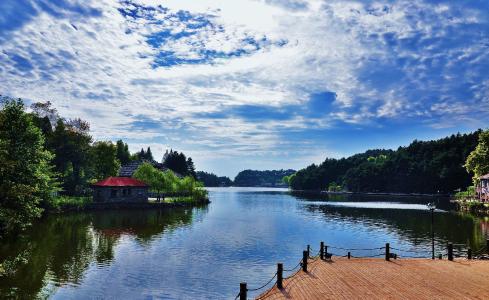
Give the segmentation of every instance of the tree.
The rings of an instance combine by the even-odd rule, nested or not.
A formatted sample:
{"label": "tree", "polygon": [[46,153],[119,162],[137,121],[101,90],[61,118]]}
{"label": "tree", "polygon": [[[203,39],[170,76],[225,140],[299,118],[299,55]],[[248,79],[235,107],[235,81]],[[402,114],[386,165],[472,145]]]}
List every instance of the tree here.
{"label": "tree", "polygon": [[147,162],[145,162],[139,166],[133,175],[133,177],[144,182],[150,186],[150,190],[157,193],[157,200],[160,201],[160,193],[166,190],[168,184],[166,176],[160,171]]}
{"label": "tree", "polygon": [[121,140],[118,140],[116,143],[117,150],[116,151],[116,155],[121,164],[124,165],[130,162],[131,160],[131,155],[128,149],[128,145]]}
{"label": "tree", "polygon": [[195,179],[197,175],[196,176],[195,166],[193,161],[191,157],[188,157],[187,160],[186,164],[187,166],[187,171],[186,173],[191,176]]}
{"label": "tree", "polygon": [[153,161],[154,159],[150,148],[149,145],[145,154],[145,158],[148,160]]}
{"label": "tree", "polygon": [[166,151],[165,156],[164,154],[162,162],[165,167],[179,174],[184,175],[188,175],[189,169],[187,164],[187,160],[186,156],[182,153],[177,152],[179,151],[174,151],[171,149],[170,151]]}
{"label": "tree", "polygon": [[471,152],[467,158],[465,165],[467,171],[474,174],[473,181],[477,182],[479,177],[489,173],[489,129],[480,133],[478,143],[475,149]]}
{"label": "tree", "polygon": [[23,101],[8,99],[0,113],[0,233],[10,233],[23,229],[28,226],[33,219],[40,216],[42,211],[41,206],[42,201],[48,201],[56,190],[56,183],[50,162],[54,156],[44,148],[44,141],[41,131],[33,124],[31,115],[25,113]]}
{"label": "tree", "polygon": [[120,167],[120,163],[117,157],[117,147],[111,142],[98,141],[93,144],[90,150],[90,160],[92,164],[92,179],[100,180],[106,178],[110,176],[116,176],[118,172]]}
{"label": "tree", "polygon": [[92,138],[89,133],[90,128],[88,123],[80,119],[68,120],[59,119],[48,144],[50,148],[55,155],[54,163],[57,172],[61,174],[62,178],[64,193],[71,195],[81,194],[87,186],[90,167],[89,155]]}

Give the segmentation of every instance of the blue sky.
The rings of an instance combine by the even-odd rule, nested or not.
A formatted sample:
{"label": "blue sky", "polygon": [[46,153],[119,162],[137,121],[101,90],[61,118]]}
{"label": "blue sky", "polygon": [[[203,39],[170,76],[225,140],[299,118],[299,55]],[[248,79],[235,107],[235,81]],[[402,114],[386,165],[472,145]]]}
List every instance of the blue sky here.
{"label": "blue sky", "polygon": [[328,157],[343,157],[372,148],[396,148],[415,139],[431,139],[487,127],[489,112],[489,1],[424,1],[420,0],[364,1],[308,0],[170,0],[166,1],[146,0],[2,0],[0,4],[0,94],[23,98],[29,101],[51,101],[65,117],[83,117],[91,123],[94,137],[98,140],[125,139],[133,151],[149,145],[159,160],[167,147],[183,151],[193,157],[198,169],[232,177],[242,169],[300,168]]}

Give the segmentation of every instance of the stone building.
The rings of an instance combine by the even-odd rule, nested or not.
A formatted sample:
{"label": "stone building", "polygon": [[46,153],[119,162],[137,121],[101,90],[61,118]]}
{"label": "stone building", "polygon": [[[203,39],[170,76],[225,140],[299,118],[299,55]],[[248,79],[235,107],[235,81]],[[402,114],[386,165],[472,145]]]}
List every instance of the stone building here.
{"label": "stone building", "polygon": [[109,177],[92,185],[93,193],[93,202],[148,202],[148,194],[149,186],[137,179],[126,177]]}

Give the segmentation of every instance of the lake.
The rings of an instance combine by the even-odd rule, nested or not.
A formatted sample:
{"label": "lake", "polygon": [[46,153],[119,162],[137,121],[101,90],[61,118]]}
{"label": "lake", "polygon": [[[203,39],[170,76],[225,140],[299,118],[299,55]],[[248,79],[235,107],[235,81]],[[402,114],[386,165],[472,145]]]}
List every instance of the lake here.
{"label": "lake", "polygon": [[[121,299],[234,299],[239,290],[239,283],[246,280],[249,288],[257,287],[267,282],[275,272],[277,262],[283,262],[285,269],[293,268],[298,263],[307,244],[317,251],[320,241],[337,248],[329,248],[334,254],[345,255],[345,251],[339,248],[376,248],[384,246],[386,242],[403,251],[393,251],[403,256],[411,255],[431,257],[431,216],[425,204],[435,198],[378,196],[332,196],[328,198],[295,196],[282,189],[252,188],[210,188],[211,205],[190,209],[126,211],[106,211],[49,216],[41,220],[22,238],[0,245],[0,259],[10,258],[5,270],[9,275],[0,278],[0,297],[72,299],[108,298]],[[434,220],[436,248],[437,253],[445,252],[446,242],[454,242],[456,251],[463,251],[469,246],[475,250],[482,248],[488,235],[489,220],[447,211],[450,207],[447,199],[435,199],[439,208],[435,212]],[[354,256],[373,256],[382,254],[382,250],[351,251]]]}

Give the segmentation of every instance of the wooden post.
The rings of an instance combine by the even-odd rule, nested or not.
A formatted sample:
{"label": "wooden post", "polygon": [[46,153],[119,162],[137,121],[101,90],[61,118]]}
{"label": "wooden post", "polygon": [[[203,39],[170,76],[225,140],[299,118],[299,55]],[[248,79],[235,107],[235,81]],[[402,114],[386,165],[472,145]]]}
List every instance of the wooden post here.
{"label": "wooden post", "polygon": [[247,300],[247,284],[246,282],[242,282],[241,284],[240,282],[240,292],[239,297],[240,295],[240,300]]}
{"label": "wooden post", "polygon": [[453,261],[453,245],[452,243],[448,243],[447,247],[448,253],[448,259],[449,261]]}
{"label": "wooden post", "polygon": [[388,261],[390,260],[390,244],[388,243],[386,243],[385,248],[385,260]]}
{"label": "wooden post", "polygon": [[307,252],[309,258],[310,255],[310,245],[307,245]]}
{"label": "wooden post", "polygon": [[283,287],[283,265],[282,263],[278,263],[277,266],[277,287],[278,289],[282,289]]}
{"label": "wooden post", "polygon": [[302,268],[304,272],[307,272],[307,265],[308,255],[308,251],[306,250],[304,251],[303,252],[303,257],[302,264]]}
{"label": "wooden post", "polygon": [[322,240],[320,243],[320,259],[323,260],[324,260],[324,243]]}
{"label": "wooden post", "polygon": [[489,253],[489,239],[487,239],[486,242],[486,251],[488,255]]}
{"label": "wooden post", "polygon": [[351,257],[351,252],[347,252],[349,253],[346,255],[348,255],[348,259],[352,258]]}
{"label": "wooden post", "polygon": [[442,254],[439,254],[438,257],[439,260],[442,260]]}
{"label": "wooden post", "polygon": [[469,260],[472,259],[472,249],[470,248],[468,248],[467,253],[467,257]]}

